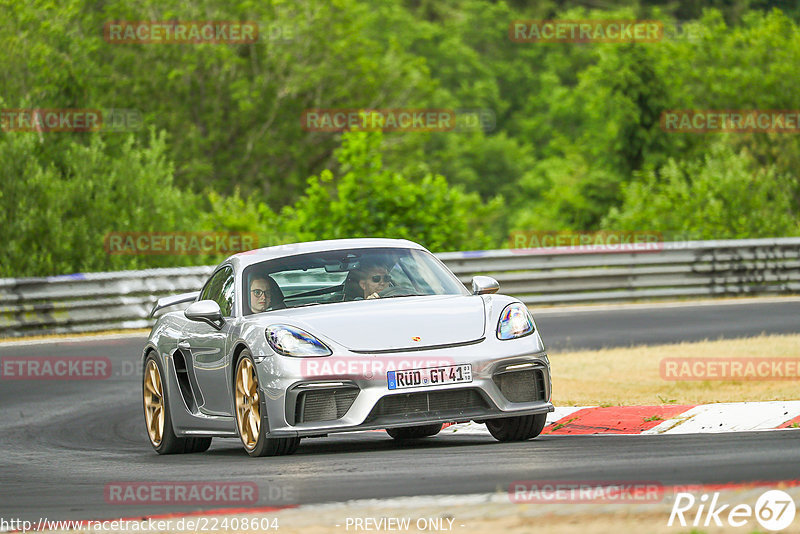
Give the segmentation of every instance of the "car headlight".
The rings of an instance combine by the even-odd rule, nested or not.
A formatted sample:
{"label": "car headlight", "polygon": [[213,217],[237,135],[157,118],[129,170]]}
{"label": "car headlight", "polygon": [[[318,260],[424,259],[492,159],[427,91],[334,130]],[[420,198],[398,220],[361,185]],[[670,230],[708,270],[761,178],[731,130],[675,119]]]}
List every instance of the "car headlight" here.
{"label": "car headlight", "polygon": [[269,344],[277,353],[287,356],[302,357],[326,356],[332,354],[331,350],[314,336],[303,330],[295,327],[284,325],[272,325],[266,328],[266,337]]}
{"label": "car headlight", "polygon": [[503,340],[513,339],[525,336],[533,333],[534,329],[533,319],[527,308],[522,303],[514,303],[506,306],[501,314],[497,329],[497,335],[498,339]]}

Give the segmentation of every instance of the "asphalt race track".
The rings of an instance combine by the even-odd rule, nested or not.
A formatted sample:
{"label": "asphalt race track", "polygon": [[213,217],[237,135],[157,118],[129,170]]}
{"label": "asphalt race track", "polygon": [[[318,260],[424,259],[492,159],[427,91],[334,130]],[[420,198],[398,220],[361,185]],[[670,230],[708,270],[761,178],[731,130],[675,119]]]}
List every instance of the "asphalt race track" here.
{"label": "asphalt race track", "polygon": [[531,308],[548,350],[597,349],[609,347],[640,345],[669,344],[684,341],[696,341],[757,336],[762,333],[775,334],[800,333],[800,299],[746,303],[728,300],[725,304],[665,305],[641,308],[634,306],[593,311],[588,307],[585,312],[567,308],[538,310]]}
{"label": "asphalt race track", "polygon": [[[512,481],[523,480],[657,481],[666,484],[721,483],[800,478],[800,434],[795,431],[655,436],[546,436],[524,443],[500,444],[488,436],[447,434],[409,445],[397,444],[381,431],[304,440],[295,456],[250,459],[235,439],[216,439],[208,453],[158,457],[148,445],[143,423],[138,365],[143,339],[127,338],[10,346],[0,346],[0,356],[104,356],[112,359],[112,377],[105,380],[63,381],[0,380],[0,517],[31,520],[115,518],[194,510],[200,507],[107,504],[103,491],[108,484],[123,482],[210,481],[254,483],[258,488],[258,501],[248,506],[267,506],[415,495],[482,493],[506,490]],[[550,312],[535,316],[550,350],[739,337],[767,333],[800,332],[800,301],[588,312]]]}

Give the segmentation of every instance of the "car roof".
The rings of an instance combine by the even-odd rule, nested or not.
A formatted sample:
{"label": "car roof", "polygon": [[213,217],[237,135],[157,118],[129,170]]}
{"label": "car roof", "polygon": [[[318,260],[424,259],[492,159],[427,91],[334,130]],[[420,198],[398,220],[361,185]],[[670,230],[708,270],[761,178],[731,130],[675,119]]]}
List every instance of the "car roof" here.
{"label": "car roof", "polygon": [[374,238],[353,238],[346,239],[325,240],[286,244],[250,250],[236,254],[225,260],[224,264],[230,264],[238,272],[250,265],[267,260],[309,253],[362,248],[397,248],[427,250],[423,246],[408,240],[402,239]]}

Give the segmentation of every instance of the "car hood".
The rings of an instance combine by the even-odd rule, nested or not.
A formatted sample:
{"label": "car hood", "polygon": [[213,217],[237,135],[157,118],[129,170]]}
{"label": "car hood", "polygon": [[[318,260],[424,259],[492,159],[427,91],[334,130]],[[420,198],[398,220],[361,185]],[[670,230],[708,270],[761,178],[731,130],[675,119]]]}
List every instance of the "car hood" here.
{"label": "car hood", "polygon": [[406,349],[418,349],[439,345],[456,344],[479,340],[484,336],[485,316],[483,299],[478,296],[442,295],[438,296],[404,297],[357,301],[282,310],[272,318],[271,323],[282,321],[306,329],[315,336],[327,338],[351,350],[367,352]]}

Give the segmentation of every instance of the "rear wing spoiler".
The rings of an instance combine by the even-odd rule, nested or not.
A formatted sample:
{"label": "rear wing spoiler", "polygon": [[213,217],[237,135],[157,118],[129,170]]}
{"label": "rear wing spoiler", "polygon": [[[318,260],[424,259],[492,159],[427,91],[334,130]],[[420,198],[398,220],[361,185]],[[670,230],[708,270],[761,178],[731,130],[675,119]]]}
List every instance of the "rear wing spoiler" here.
{"label": "rear wing spoiler", "polygon": [[147,318],[152,318],[155,314],[155,313],[164,308],[179,304],[196,300],[200,293],[199,291],[159,298]]}

